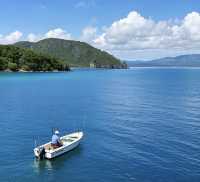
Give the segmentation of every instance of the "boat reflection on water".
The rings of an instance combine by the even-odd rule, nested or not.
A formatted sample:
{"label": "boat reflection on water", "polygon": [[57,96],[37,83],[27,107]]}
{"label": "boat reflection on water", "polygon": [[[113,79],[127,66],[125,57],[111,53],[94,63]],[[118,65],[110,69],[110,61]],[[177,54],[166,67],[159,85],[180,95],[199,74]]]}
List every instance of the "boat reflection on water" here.
{"label": "boat reflection on water", "polygon": [[43,171],[41,170],[47,169],[48,170],[52,170],[53,168],[53,162],[49,160],[39,160],[35,158],[33,162],[33,167],[35,172],[39,173]]}
{"label": "boat reflection on water", "polygon": [[80,156],[81,153],[83,149],[81,146],[78,146],[78,147],[71,151],[69,151],[69,152],[58,157],[50,160],[46,159],[40,160],[36,158],[34,158],[33,165],[34,170],[36,173],[40,173],[46,170],[53,170],[58,169],[63,167],[66,163],[67,162],[78,156]]}

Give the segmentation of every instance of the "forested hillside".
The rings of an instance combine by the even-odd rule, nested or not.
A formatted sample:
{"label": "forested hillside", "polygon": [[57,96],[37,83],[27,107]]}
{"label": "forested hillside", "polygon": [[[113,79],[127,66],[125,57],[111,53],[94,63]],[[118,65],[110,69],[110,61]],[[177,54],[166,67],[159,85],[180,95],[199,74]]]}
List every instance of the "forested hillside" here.
{"label": "forested hillside", "polygon": [[36,53],[29,49],[20,48],[12,45],[0,45],[0,70],[15,71],[55,71],[53,70],[62,71],[69,70],[69,67],[63,60],[52,57],[44,54],[38,53]]}
{"label": "forested hillside", "polygon": [[100,68],[125,68],[127,64],[123,64],[121,61],[110,54],[104,51],[102,51],[93,47],[86,43],[78,41],[66,40],[61,39],[49,38],[50,39],[45,39],[34,43],[25,41],[16,43],[15,45],[20,47],[27,48],[28,48],[38,53],[41,53],[48,54],[57,58],[64,60],[66,64],[69,64],[70,66],[81,67],[88,67],[92,65],[95,67]]}

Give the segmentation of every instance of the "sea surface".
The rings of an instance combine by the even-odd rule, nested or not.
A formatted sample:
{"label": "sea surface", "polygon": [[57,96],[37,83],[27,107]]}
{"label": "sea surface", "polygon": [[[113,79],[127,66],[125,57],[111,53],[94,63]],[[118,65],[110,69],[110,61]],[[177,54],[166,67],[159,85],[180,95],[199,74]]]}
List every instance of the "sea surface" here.
{"label": "sea surface", "polygon": [[[56,73],[0,73],[0,139],[1,143],[0,156],[0,182],[22,182],[64,181],[73,182],[128,182],[132,181],[147,182],[200,182],[200,69],[188,68],[135,68],[127,70],[74,70],[70,72]],[[52,131],[55,127],[60,129],[61,135],[79,130],[84,130],[84,139],[78,148],[62,156],[50,161],[46,160],[39,161],[34,158],[33,151],[35,140],[40,144],[46,143],[51,139]]]}

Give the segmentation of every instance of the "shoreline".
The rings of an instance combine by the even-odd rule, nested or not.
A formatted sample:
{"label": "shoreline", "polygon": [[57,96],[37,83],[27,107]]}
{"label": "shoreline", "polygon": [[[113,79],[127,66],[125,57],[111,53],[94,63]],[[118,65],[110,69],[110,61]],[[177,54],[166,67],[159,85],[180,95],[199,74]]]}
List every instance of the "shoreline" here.
{"label": "shoreline", "polygon": [[0,73],[2,72],[3,73],[55,73],[64,72],[68,72],[72,70],[64,71],[57,71],[59,70],[51,71],[26,71],[22,70],[24,71],[20,70],[18,71],[6,70],[1,70]]}
{"label": "shoreline", "polygon": [[0,74],[1,72],[6,73],[56,73],[65,72],[69,72],[75,70],[83,69],[84,71],[84,69],[91,70],[119,70],[130,69],[128,68],[99,68],[83,67],[71,67],[70,70],[61,71],[57,70],[49,71],[30,71],[20,70],[14,71],[6,69],[8,70],[0,70]]}

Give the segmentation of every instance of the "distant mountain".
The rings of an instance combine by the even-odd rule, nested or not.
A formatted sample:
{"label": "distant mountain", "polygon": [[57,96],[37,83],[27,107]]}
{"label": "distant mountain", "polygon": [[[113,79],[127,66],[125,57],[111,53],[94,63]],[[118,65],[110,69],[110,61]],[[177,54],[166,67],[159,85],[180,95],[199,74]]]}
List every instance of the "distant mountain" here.
{"label": "distant mountain", "polygon": [[168,57],[154,60],[148,61],[126,61],[129,67],[149,67],[153,66],[166,67],[200,67],[200,54],[192,54],[190,55],[185,55],[174,57]]}
{"label": "distant mountain", "polygon": [[95,48],[86,43],[78,41],[66,40],[61,39],[49,38],[50,39],[45,39],[34,43],[25,41],[15,43],[15,46],[26,48],[30,49],[38,53],[40,53],[47,54],[52,56],[63,60],[68,64],[73,67],[73,66],[78,67],[87,67],[92,66],[90,67],[107,68],[122,68],[126,66],[125,64],[121,63],[121,61],[108,53]]}

